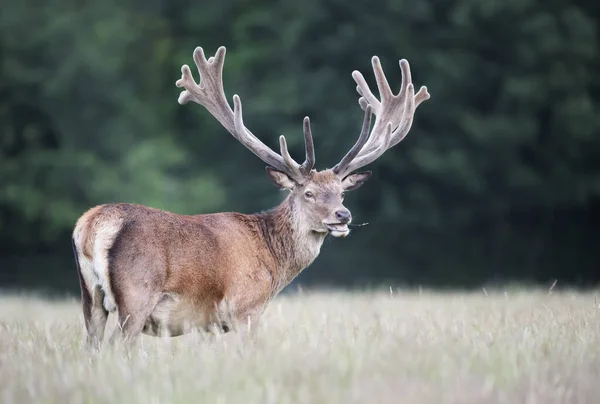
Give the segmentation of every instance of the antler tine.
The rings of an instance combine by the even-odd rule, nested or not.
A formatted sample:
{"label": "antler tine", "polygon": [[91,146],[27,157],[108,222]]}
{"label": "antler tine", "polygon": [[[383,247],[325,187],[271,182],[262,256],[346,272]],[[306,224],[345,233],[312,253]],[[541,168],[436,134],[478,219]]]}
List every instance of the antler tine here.
{"label": "antler tine", "polygon": [[360,95],[359,102],[361,109],[366,110],[370,108],[376,116],[375,123],[369,135],[364,135],[361,131],[362,146],[359,150],[351,149],[354,155],[352,159],[347,159],[350,152],[333,168],[335,172],[342,177],[374,161],[387,150],[403,140],[411,128],[416,108],[424,101],[430,98],[427,88],[423,86],[415,96],[410,66],[407,60],[403,59],[399,61],[402,74],[402,85],[398,94],[394,95],[385,76],[379,58],[374,56],[371,61],[381,100],[377,99],[371,91],[362,74],[356,70],[351,74],[357,84],[357,91]]}
{"label": "antler tine", "polygon": [[373,70],[375,75],[378,89],[382,103],[392,98],[393,94],[385,75],[379,59],[377,56],[373,56],[372,61]]}
{"label": "antler tine", "polygon": [[363,75],[359,71],[355,70],[352,75],[357,84],[357,91],[362,97],[365,101],[373,107],[374,111],[378,110],[381,104],[374,95],[371,91]]}
{"label": "antler tine", "polygon": [[[197,47],[193,53],[193,58],[200,75],[200,82],[196,83],[188,65],[183,65],[181,69],[182,77],[176,81],[176,86],[184,89],[178,97],[178,102],[182,105],[192,101],[204,106],[208,111],[214,117],[241,143],[267,164],[274,168],[287,174],[297,182],[302,182],[305,178],[298,165],[291,157],[287,151],[287,146],[283,139],[281,155],[273,151],[255,136],[245,126],[243,122],[241,101],[238,95],[233,95],[234,109],[232,110],[225,96],[222,77],[226,48],[221,45],[213,57],[206,59],[203,48]],[[314,150],[312,160],[314,165]]]}
{"label": "antler tine", "polygon": [[359,100],[359,105],[363,111],[366,111],[366,108],[370,105],[366,100],[364,97],[360,97]]}
{"label": "antler tine", "polygon": [[407,107],[406,106],[408,112],[405,111],[405,116],[408,115],[408,116],[402,125],[397,128],[392,135],[392,141],[388,148],[393,147],[403,140],[411,129],[414,118],[415,111],[418,105],[424,101],[430,98],[430,96],[425,86],[421,87],[418,93],[414,95],[414,87],[412,83],[408,92]]}
{"label": "antler tine", "polygon": [[315,163],[315,153],[313,140],[309,117],[307,115],[303,121],[303,128],[305,147],[305,161],[301,164],[300,171],[305,175],[309,175],[314,167]]}
{"label": "antler tine", "polygon": [[417,107],[423,102],[429,99],[430,99],[430,95],[426,86],[422,86],[419,90],[415,96],[415,108]]}
{"label": "antler tine", "polygon": [[365,113],[362,127],[361,132],[357,141],[354,145],[338,164],[333,168],[333,172],[337,174],[344,171],[348,165],[358,154],[367,141],[369,137],[369,131],[371,123],[372,113],[372,107],[367,104],[365,108]]}
{"label": "antler tine", "polygon": [[293,170],[294,176],[302,176],[302,173],[300,169],[300,165],[292,158],[288,151],[285,136],[281,135],[279,139],[280,141],[280,151],[286,166]]}
{"label": "antler tine", "polygon": [[399,65],[401,70],[401,85],[400,94],[403,94],[406,90],[408,84],[412,83],[412,76],[409,63],[406,59],[402,59],[399,61]]}
{"label": "antler tine", "polygon": [[305,177],[309,175],[313,168],[315,163],[315,156],[314,145],[310,125],[310,121],[309,117],[305,117],[303,123],[303,127],[306,157],[304,162],[299,166],[289,153],[286,140],[282,134],[280,137],[280,146],[281,154],[287,166],[292,168],[297,174]]}

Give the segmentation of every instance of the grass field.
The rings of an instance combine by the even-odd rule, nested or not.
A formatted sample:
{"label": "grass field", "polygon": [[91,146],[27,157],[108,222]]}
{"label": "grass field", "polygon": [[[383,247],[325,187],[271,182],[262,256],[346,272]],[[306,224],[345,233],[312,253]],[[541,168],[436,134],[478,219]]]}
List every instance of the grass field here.
{"label": "grass field", "polygon": [[200,334],[165,340],[145,336],[129,358],[121,349],[106,349],[93,359],[83,348],[83,323],[77,301],[51,301],[28,297],[0,297],[0,399],[5,403],[390,403],[600,403],[600,293],[529,291],[506,292],[448,293],[390,291],[365,293],[313,292],[282,296],[273,301],[264,315],[256,346],[249,349],[232,333],[210,341]]}

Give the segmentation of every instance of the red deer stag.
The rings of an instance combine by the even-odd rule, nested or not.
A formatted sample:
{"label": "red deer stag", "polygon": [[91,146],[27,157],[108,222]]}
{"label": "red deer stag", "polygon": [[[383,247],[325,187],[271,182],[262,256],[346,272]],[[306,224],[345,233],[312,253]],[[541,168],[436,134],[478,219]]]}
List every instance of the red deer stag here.
{"label": "red deer stag", "polygon": [[[377,57],[371,58],[380,99],[373,94],[361,73],[354,71],[352,75],[358,86],[359,104],[365,112],[361,132],[356,143],[334,168],[318,171],[314,170],[315,156],[309,118],[304,119],[305,162],[298,164],[289,154],[284,136],[280,136],[280,154],[274,152],[245,127],[242,116],[242,104],[238,95],[233,96],[233,111],[226,98],[222,82],[225,48],[220,46],[214,57],[206,59],[202,48],[197,47],[192,55],[200,74],[200,84],[196,83],[187,65],[182,66],[182,76],[175,85],[184,89],[177,101],[182,105],[192,101],[205,107],[236,139],[268,165],[267,174],[277,187],[289,191],[289,196],[278,206],[263,213],[247,214],[231,212],[186,216],[135,204],[105,204],[90,209],[79,218],[73,233],[73,247],[79,274],[84,318],[89,346],[100,348],[109,312],[118,311],[118,324],[111,340],[118,336],[130,342],[143,333],[156,336],[177,336],[194,329],[225,333],[239,324],[249,324],[243,328],[255,330],[260,316],[270,301],[317,257],[326,236],[343,237],[348,236],[352,213],[343,205],[344,191],[358,189],[372,173],[354,171],[372,162],[405,138],[411,127],[416,107],[430,97],[425,86],[415,94],[408,62],[401,59],[402,85],[397,96],[392,92]],[[377,116],[371,130],[371,114]]]}

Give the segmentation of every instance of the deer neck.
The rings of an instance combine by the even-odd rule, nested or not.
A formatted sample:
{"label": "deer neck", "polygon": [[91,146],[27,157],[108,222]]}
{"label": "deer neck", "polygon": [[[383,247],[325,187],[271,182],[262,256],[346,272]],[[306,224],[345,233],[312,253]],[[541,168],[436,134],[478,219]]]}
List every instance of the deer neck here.
{"label": "deer neck", "polygon": [[288,196],[280,205],[269,211],[259,214],[259,220],[264,237],[270,251],[278,265],[274,270],[273,275],[276,293],[291,282],[299,273],[313,262],[319,254],[326,234],[314,232],[303,218],[300,211],[296,207],[292,198]]}

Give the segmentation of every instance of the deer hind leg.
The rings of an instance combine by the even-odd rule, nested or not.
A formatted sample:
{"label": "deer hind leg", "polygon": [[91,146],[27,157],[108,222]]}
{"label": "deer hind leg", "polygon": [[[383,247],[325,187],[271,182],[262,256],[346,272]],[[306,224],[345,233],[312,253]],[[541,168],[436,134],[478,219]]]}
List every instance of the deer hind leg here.
{"label": "deer hind leg", "polygon": [[115,245],[109,260],[109,267],[113,288],[113,295],[115,299],[118,312],[118,323],[110,340],[113,345],[118,339],[130,346],[139,337],[150,318],[163,294],[162,289],[164,285],[164,277],[161,273],[161,262],[152,262],[153,256],[142,256],[135,254],[119,254]]}
{"label": "deer hind leg", "polygon": [[161,296],[160,290],[149,294],[132,293],[124,295],[119,294],[118,309],[118,322],[112,335],[109,342],[112,345],[118,342],[124,343],[126,346],[130,346],[135,342],[142,332],[157,304]]}
{"label": "deer hind leg", "polygon": [[80,261],[79,256],[74,240],[73,247],[80,284],[81,294],[81,299],[85,325],[87,332],[86,344],[88,348],[99,350],[103,339],[108,316],[108,312],[105,308],[103,303],[105,297],[100,285],[95,285],[89,287],[84,278],[83,271],[92,272],[91,263],[87,260]]}
{"label": "deer hind leg", "polygon": [[161,297],[166,280],[166,260],[164,251],[154,246],[149,246],[148,240],[155,234],[144,228],[143,223],[134,221],[124,221],[112,239],[106,255],[106,271],[109,285],[115,305],[118,311],[118,323],[110,341],[113,343],[120,340],[130,345],[139,337]]}
{"label": "deer hind leg", "polygon": [[86,320],[88,335],[86,340],[88,347],[99,349],[103,340],[109,312],[105,308],[103,304],[104,298],[105,297],[100,286],[96,285],[93,290],[91,306],[89,311],[90,315]]}
{"label": "deer hind leg", "polygon": [[108,316],[108,312],[103,305],[104,295],[99,285],[96,285],[90,293],[85,286],[82,289],[82,304],[85,324],[87,332],[86,344],[88,348],[98,350],[102,343]]}

